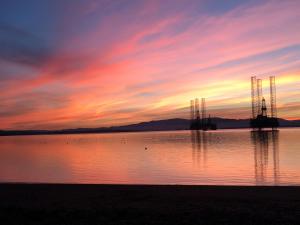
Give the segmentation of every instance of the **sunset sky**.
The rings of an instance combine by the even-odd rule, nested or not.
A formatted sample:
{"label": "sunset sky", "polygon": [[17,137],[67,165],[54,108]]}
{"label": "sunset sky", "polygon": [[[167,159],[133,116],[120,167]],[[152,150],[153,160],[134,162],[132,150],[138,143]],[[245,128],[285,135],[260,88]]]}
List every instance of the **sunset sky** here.
{"label": "sunset sky", "polygon": [[276,75],[278,116],[287,119],[300,119],[300,0],[273,1],[255,0],[251,1],[233,0],[98,0],[28,0],[24,1],[10,0],[0,0],[0,129],[54,129],[84,127],[97,127],[126,124],[144,121],[171,118],[189,118],[189,100],[196,97],[206,97],[208,112],[214,116],[229,118],[250,118],[250,77],[254,75],[263,79],[264,95],[269,103],[268,76]]}

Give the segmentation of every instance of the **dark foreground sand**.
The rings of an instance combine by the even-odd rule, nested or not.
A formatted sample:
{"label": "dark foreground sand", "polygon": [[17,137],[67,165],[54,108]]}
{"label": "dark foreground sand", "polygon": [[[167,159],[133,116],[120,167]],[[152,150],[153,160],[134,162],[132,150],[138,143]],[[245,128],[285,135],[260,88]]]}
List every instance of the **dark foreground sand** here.
{"label": "dark foreground sand", "polygon": [[219,186],[149,186],[127,185],[62,185],[40,184],[0,184],[0,224],[6,225],[13,224],[24,225],[22,224],[39,225],[49,224],[53,225],[90,224],[128,224],[132,225],[163,224],[237,224],[246,225],[258,224],[263,225],[274,224],[283,225],[300,224],[300,187],[241,187]]}

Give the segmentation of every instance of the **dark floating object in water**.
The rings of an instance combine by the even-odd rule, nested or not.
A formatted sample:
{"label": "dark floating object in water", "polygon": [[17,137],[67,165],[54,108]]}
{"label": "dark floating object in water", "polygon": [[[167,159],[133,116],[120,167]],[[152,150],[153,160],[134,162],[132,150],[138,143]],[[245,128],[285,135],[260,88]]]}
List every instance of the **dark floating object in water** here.
{"label": "dark floating object in water", "polygon": [[145,151],[146,150],[149,148],[145,147]]}

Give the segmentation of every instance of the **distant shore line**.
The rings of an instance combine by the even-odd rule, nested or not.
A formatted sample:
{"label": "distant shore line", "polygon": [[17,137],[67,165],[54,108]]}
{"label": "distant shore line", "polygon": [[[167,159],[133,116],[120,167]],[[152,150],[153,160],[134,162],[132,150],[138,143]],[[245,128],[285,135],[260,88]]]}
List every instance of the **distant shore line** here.
{"label": "distant shore line", "polygon": [[[190,121],[187,119],[174,118],[176,119],[159,120],[121,126],[108,127],[92,128],[76,128],[72,129],[50,130],[0,130],[0,136],[15,136],[38,135],[49,135],[72,134],[85,134],[108,133],[148,132],[171,131],[180,131],[189,130]],[[211,118],[217,125],[218,129],[250,129],[249,119],[235,119],[215,118]],[[280,119],[280,128],[300,127],[300,120],[288,120]]]}
{"label": "distant shore line", "polygon": [[[57,131],[51,132],[52,131],[46,132],[48,131],[42,132],[37,132],[37,133],[29,131],[21,131],[16,133],[9,131],[0,131],[0,137],[11,136],[34,136],[53,135],[65,135],[70,134],[68,135],[85,134],[104,134],[123,133],[135,133],[154,132],[159,132],[186,131],[193,131],[189,129],[179,129],[177,130],[129,130],[127,131],[123,130],[117,131],[119,130],[107,131],[98,131],[92,132],[94,131],[88,132],[55,132]],[[238,127],[236,128],[227,128],[217,129],[220,130],[230,130],[247,129],[251,130],[251,128],[243,127]],[[280,130],[280,128],[299,128],[300,126],[295,126],[293,127],[279,127],[278,130]],[[268,129],[264,131],[269,131]],[[210,132],[208,131],[203,131],[206,132]],[[216,130],[211,130],[214,131]]]}

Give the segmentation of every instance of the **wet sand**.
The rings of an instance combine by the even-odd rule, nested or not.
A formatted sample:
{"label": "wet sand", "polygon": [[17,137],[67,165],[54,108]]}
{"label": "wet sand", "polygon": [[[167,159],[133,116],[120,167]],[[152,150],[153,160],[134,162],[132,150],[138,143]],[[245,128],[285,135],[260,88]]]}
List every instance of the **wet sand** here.
{"label": "wet sand", "polygon": [[194,186],[154,185],[78,185],[56,184],[0,184],[0,223],[7,225],[11,224],[26,225],[44,224],[59,225],[80,224],[84,225],[91,224],[128,224],[132,225],[155,224],[243,224],[289,224],[300,224],[300,187],[248,187],[226,186]]}

